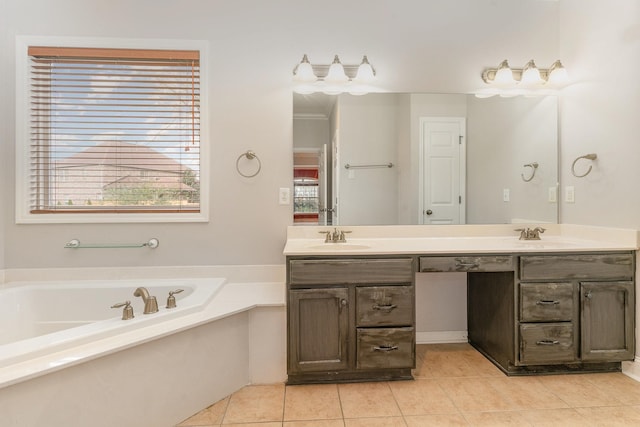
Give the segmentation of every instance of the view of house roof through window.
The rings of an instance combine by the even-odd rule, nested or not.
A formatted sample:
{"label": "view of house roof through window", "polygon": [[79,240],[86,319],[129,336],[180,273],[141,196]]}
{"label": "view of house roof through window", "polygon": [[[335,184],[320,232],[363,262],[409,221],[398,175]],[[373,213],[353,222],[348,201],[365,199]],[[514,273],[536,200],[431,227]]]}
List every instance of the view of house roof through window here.
{"label": "view of house roof through window", "polygon": [[30,213],[111,213],[200,212],[200,86],[199,51],[29,47],[31,95],[30,106],[31,151],[30,158],[31,192]]}

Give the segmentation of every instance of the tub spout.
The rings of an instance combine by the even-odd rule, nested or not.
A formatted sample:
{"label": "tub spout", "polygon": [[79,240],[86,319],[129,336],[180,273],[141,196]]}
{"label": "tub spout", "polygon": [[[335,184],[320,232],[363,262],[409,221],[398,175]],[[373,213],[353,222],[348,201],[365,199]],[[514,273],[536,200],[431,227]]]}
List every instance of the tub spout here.
{"label": "tub spout", "polygon": [[154,313],[158,311],[157,301],[155,296],[149,296],[149,293],[147,289],[143,287],[138,287],[135,291],[133,295],[137,297],[141,297],[144,302],[144,309],[143,314],[147,314]]}

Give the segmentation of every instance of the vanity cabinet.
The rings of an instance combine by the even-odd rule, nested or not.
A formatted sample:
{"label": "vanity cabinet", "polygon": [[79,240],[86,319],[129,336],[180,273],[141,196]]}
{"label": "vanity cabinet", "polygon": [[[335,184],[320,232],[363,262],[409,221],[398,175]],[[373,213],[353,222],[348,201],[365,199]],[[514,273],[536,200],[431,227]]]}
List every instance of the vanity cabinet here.
{"label": "vanity cabinet", "polygon": [[597,368],[593,363],[602,363],[605,368],[607,363],[633,359],[635,346],[634,335],[635,300],[634,295],[634,258],[632,253],[609,253],[610,254],[528,255],[520,257],[519,287],[518,348],[517,366],[556,365],[579,366],[585,368]]}
{"label": "vanity cabinet", "polygon": [[405,379],[412,378],[411,369],[415,367],[415,273],[448,272],[465,272],[467,276],[467,321],[469,343],[509,375],[526,375],[543,373],[619,371],[623,360],[633,360],[635,351],[635,252],[613,250],[609,252],[516,253],[380,255],[287,255],[288,379],[289,384]]}
{"label": "vanity cabinet", "polygon": [[415,264],[413,257],[366,258],[322,257],[301,258],[291,257],[287,259],[288,339],[288,384],[369,380],[412,379],[411,370],[415,365],[415,294],[414,290]]}

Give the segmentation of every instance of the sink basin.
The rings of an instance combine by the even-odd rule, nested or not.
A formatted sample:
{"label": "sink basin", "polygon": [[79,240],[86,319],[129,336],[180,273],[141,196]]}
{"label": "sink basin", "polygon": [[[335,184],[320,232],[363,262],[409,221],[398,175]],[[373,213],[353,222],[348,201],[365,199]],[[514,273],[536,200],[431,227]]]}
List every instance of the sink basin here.
{"label": "sink basin", "polygon": [[327,243],[321,245],[309,246],[308,249],[315,250],[335,251],[348,250],[357,250],[370,249],[370,246],[358,244],[340,243]]}

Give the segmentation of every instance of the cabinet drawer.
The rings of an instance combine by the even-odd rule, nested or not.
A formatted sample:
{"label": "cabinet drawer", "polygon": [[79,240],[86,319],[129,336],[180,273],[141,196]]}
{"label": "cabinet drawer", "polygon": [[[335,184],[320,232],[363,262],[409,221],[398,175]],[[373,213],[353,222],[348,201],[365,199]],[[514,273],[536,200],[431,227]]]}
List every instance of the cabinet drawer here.
{"label": "cabinet drawer", "polygon": [[415,337],[414,328],[371,328],[369,329],[357,329],[357,369],[413,368],[415,365]]}
{"label": "cabinet drawer", "polygon": [[572,322],[566,322],[562,323],[532,324],[520,324],[520,361],[525,364],[554,364],[571,362],[576,360],[576,347],[574,337],[574,327]]}
{"label": "cabinet drawer", "polygon": [[530,322],[569,321],[573,320],[574,310],[574,285],[571,283],[520,283],[520,309],[521,321]]}
{"label": "cabinet drawer", "polygon": [[521,279],[526,280],[583,279],[611,279],[628,280],[632,279],[634,266],[632,253],[613,253],[611,254],[592,254],[524,256],[520,257],[520,271]]}
{"label": "cabinet drawer", "polygon": [[414,306],[413,290],[413,286],[367,286],[367,287],[356,287],[356,320],[357,326],[409,326],[413,324],[414,317],[413,304]]}
{"label": "cabinet drawer", "polygon": [[367,259],[342,259],[289,260],[289,284],[295,285],[365,283],[413,283],[413,258]]}
{"label": "cabinet drawer", "polygon": [[481,272],[486,271],[490,272],[505,271],[514,271],[513,256],[454,256],[456,257],[444,256],[440,257],[436,256],[434,257],[419,257],[420,272],[461,272],[474,271]]}

